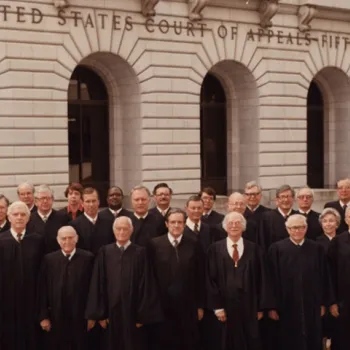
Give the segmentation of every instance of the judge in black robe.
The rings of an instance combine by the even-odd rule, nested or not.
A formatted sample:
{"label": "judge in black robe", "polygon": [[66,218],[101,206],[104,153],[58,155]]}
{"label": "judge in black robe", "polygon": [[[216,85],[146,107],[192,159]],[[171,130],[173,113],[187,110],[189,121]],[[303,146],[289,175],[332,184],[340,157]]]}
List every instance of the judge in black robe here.
{"label": "judge in black robe", "polygon": [[201,221],[207,224],[211,227],[214,227],[221,224],[225,216],[218,212],[213,209],[216,199],[216,191],[211,187],[205,187],[200,191],[198,195],[200,196],[203,202],[204,206],[204,211],[202,216]]}
{"label": "judge in black robe", "polygon": [[[209,308],[213,309],[221,324],[222,339],[217,345],[217,349],[224,350],[250,350],[261,349],[261,345],[259,333],[259,320],[262,316],[264,310],[273,307],[273,301],[269,292],[266,261],[262,249],[254,243],[242,238],[242,235],[246,221],[242,214],[235,212],[231,212],[224,218],[224,225],[228,234],[227,238],[216,243],[211,246],[208,253],[207,274],[208,281],[207,286]],[[238,253],[236,263],[232,247],[233,243],[237,244]]]}
{"label": "judge in black robe", "polygon": [[27,182],[26,182],[19,184],[17,188],[18,199],[26,204],[29,209],[31,214],[37,211],[37,207],[35,204],[35,200],[34,193],[35,189],[33,185]]}
{"label": "judge in black robe", "polygon": [[332,297],[330,287],[330,281],[326,258],[323,248],[314,241],[305,238],[307,227],[306,218],[301,215],[292,215],[286,223],[290,237],[271,245],[268,255],[272,277],[273,285],[277,303],[277,311],[270,311],[270,317],[277,320],[279,316],[279,349],[293,350],[295,349],[318,350],[322,348],[322,317]]}
{"label": "judge in black robe", "polygon": [[244,217],[245,217],[247,221],[253,221],[259,226],[262,216],[264,213],[270,211],[271,209],[266,207],[262,205],[260,205],[255,209],[254,210],[247,206],[244,213]]}
{"label": "judge in black robe", "polygon": [[0,233],[7,231],[10,227],[10,224],[7,217],[7,213],[9,204],[9,202],[8,198],[1,194],[0,195]]}
{"label": "judge in black robe", "polygon": [[25,229],[30,213],[28,207],[22,202],[15,202],[9,206],[8,214],[11,225],[11,229],[5,232],[0,235],[0,349],[7,350],[35,350],[39,349],[38,338],[39,325],[37,321],[36,303],[37,291],[37,280],[40,263],[44,254],[44,244],[42,235],[34,233],[28,234]]}
{"label": "judge in black robe", "polygon": [[0,234],[9,230],[10,228],[10,224],[8,220],[6,219],[2,226],[0,224]]}
{"label": "judge in black robe", "polygon": [[87,332],[88,326],[85,317],[85,311],[92,270],[94,256],[92,253],[76,248],[78,237],[74,229],[70,226],[65,226],[60,229],[57,236],[61,249],[45,256],[42,263],[39,281],[38,295],[39,305],[39,320],[43,329],[48,332],[46,338],[46,348],[52,350],[86,350],[88,345],[87,340]]}
{"label": "judge in black robe", "polygon": [[132,225],[129,218],[121,217],[114,222],[114,230],[117,242],[101,248],[95,262],[90,287],[86,315],[86,319],[99,321],[102,327],[107,328],[107,350],[137,350],[142,349],[143,341],[142,327],[147,324],[161,321],[162,316],[154,281],[148,267],[145,249],[130,242],[130,238],[132,230]]}
{"label": "judge in black robe", "polygon": [[198,320],[202,320],[205,301],[204,256],[200,243],[196,240],[190,237],[186,236],[183,232],[185,224],[185,213],[178,209],[172,209],[167,216],[167,224],[169,233],[160,237],[154,238],[150,243],[148,248],[149,252],[149,256],[155,276],[165,320],[159,332],[159,349],[176,350],[194,350],[199,349],[199,341]]}
{"label": "judge in black robe", "polygon": [[348,205],[340,201],[330,201],[332,202],[327,202],[324,207],[325,208],[333,208],[336,210],[337,210],[341,217],[341,221],[339,226],[337,230],[337,234],[343,233],[344,232],[348,230],[348,226],[345,221],[345,211]]}

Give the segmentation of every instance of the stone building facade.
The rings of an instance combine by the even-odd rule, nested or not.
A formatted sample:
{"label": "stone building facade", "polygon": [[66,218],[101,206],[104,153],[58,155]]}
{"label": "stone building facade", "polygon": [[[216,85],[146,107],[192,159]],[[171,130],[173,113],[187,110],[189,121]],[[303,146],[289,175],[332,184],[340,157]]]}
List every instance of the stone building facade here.
{"label": "stone building facade", "polygon": [[102,190],[110,184],[117,184],[127,191],[141,182],[151,188],[158,182],[168,182],[178,196],[186,196],[198,190],[202,184],[211,184],[219,188],[221,194],[243,188],[245,181],[257,179],[267,191],[285,183],[298,187],[306,184],[318,188],[330,188],[339,177],[349,176],[350,122],[350,2],[346,0],[332,1],[318,0],[60,0],[0,0],[0,190],[13,200],[16,186],[21,181],[51,184],[59,198],[67,183],[74,180],[97,185]]}

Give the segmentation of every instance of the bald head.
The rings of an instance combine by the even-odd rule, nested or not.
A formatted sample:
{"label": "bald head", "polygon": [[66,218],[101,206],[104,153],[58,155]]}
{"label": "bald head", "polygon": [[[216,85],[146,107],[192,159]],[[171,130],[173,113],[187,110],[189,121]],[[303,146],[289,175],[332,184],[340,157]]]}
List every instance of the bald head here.
{"label": "bald head", "polygon": [[228,199],[228,212],[235,212],[239,213],[243,215],[244,211],[245,211],[247,202],[246,201],[246,197],[242,194],[238,192],[235,192],[231,194]]}
{"label": "bald head", "polygon": [[76,230],[71,226],[62,226],[58,231],[57,235],[57,239],[58,243],[65,254],[71,254],[72,252],[76,247],[76,245],[78,241],[78,236]]}

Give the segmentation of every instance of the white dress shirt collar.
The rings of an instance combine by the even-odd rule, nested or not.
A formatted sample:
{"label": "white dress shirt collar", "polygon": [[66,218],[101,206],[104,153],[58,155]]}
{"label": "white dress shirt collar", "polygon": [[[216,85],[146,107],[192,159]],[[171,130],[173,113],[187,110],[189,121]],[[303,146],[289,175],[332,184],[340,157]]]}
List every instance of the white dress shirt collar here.
{"label": "white dress shirt collar", "polygon": [[282,210],[278,207],[279,208],[277,208],[280,214],[284,217],[288,217],[291,213],[293,209],[291,208],[287,214],[284,214]]}
{"label": "white dress shirt collar", "polygon": [[110,212],[114,215],[112,216],[117,216],[121,211],[123,209],[121,206],[121,208],[115,211],[113,209],[109,208]]}
{"label": "white dress shirt collar", "polygon": [[144,216],[140,216],[134,212],[134,214],[137,219],[141,219],[141,218],[145,219],[148,215],[148,211]]}
{"label": "white dress shirt collar", "polygon": [[95,218],[90,217],[88,214],[87,215],[85,211],[84,213],[85,217],[92,223],[96,223],[98,217],[98,213]]}
{"label": "white dress shirt collar", "polygon": [[[74,250],[68,255],[70,255],[69,260],[70,261],[75,254],[76,252],[76,248],[74,248]],[[68,254],[66,254],[63,250],[61,250],[62,253],[66,258]]]}
{"label": "white dress shirt collar", "polygon": [[[130,240],[123,246],[124,248],[125,251],[131,244],[131,241]],[[121,246],[117,241],[116,243],[117,247],[120,248],[121,248]]]}
{"label": "white dress shirt collar", "polygon": [[254,208],[255,209],[251,208],[248,204],[247,207],[250,211],[254,213],[259,207],[261,205],[259,204]]}
{"label": "white dress shirt collar", "polygon": [[45,214],[43,214],[38,210],[37,212],[41,219],[44,221],[44,219],[45,217],[47,221],[50,216],[52,212],[52,208],[49,213]]}
{"label": "white dress shirt collar", "polygon": [[206,215],[204,216],[208,216],[212,213],[213,209],[208,210],[210,211],[204,212],[203,211],[203,216]]}
{"label": "white dress shirt collar", "polygon": [[343,203],[340,199],[339,202],[339,203],[342,209],[345,205],[348,207],[350,206],[350,202],[346,203],[348,204]]}
{"label": "white dress shirt collar", "polygon": [[169,207],[164,210],[163,210],[157,206],[156,209],[157,207],[157,209],[160,213],[161,214],[163,215],[163,213],[167,213],[170,208],[171,207]]}
{"label": "white dress shirt collar", "polygon": [[[16,232],[11,228],[10,231],[13,237],[17,242],[18,240],[18,233]],[[22,236],[21,237],[22,241],[25,235],[26,231],[26,230],[23,230],[21,233]]]}
{"label": "white dress shirt collar", "polygon": [[304,211],[299,208],[299,210],[298,208],[299,213],[303,215],[304,214],[308,215],[310,213],[311,209],[311,208],[307,211],[306,212]]}
{"label": "white dress shirt collar", "polygon": [[300,243],[295,242],[291,237],[289,237],[292,243],[296,245],[297,247],[298,245],[301,246],[304,244],[305,240],[304,238]]}
{"label": "white dress shirt collar", "polygon": [[324,234],[330,241],[336,236],[333,236],[333,237],[325,233]]}
{"label": "white dress shirt collar", "polygon": [[[186,224],[193,232],[195,229],[195,223],[188,218],[187,217]],[[197,225],[198,225],[198,231],[200,231],[201,225],[201,221],[199,221]]]}
{"label": "white dress shirt collar", "polygon": [[7,224],[7,220],[5,219],[4,223],[1,225],[0,226],[0,230],[4,228],[3,227]]}
{"label": "white dress shirt collar", "polygon": [[173,237],[168,231],[168,238],[171,244],[174,245],[174,242],[176,239],[179,245],[181,241],[183,236],[182,234],[178,237],[177,238]]}

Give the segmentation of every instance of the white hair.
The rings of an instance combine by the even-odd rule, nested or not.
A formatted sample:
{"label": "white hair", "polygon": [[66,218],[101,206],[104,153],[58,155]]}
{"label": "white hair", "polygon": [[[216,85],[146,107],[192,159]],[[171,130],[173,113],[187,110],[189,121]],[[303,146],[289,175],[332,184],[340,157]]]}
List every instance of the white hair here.
{"label": "white hair", "polygon": [[24,183],[19,184],[17,188],[17,194],[19,194],[19,191],[24,187],[29,187],[31,190],[33,194],[34,192],[34,187],[31,183],[27,182],[22,182]]}
{"label": "white hair", "polygon": [[121,219],[126,219],[127,222],[132,230],[133,230],[133,225],[132,221],[129,217],[125,216],[121,216],[119,217],[114,220],[113,227],[113,231],[114,231],[118,223]]}
{"label": "white hair", "polygon": [[306,190],[310,193],[311,193],[311,194],[314,199],[314,193],[313,189],[309,188],[311,187],[305,186],[301,188],[297,191],[297,197],[298,197],[301,191]]}
{"label": "white hair", "polygon": [[14,210],[18,208],[21,210],[23,210],[28,217],[30,216],[30,211],[26,204],[24,202],[20,201],[14,201],[8,208],[8,215],[11,215]]}
{"label": "white hair", "polygon": [[292,221],[299,220],[303,221],[303,225],[304,223],[307,227],[307,220],[305,216],[300,214],[294,214],[290,216],[289,216],[286,221],[285,224],[286,227],[289,228],[289,226]]}
{"label": "white hair", "polygon": [[222,226],[226,232],[227,230],[227,225],[230,220],[231,219],[236,218],[240,219],[243,229],[244,232],[246,230],[247,222],[243,215],[237,212],[229,212],[231,213],[226,214],[223,221]]}
{"label": "white hair", "polygon": [[262,188],[261,185],[260,185],[255,181],[249,181],[251,182],[247,182],[245,186],[246,191],[248,189],[250,189],[256,187],[258,188],[259,192],[262,192]]}
{"label": "white hair", "polygon": [[37,198],[40,192],[41,193],[50,193],[50,194],[52,198],[54,197],[54,193],[52,189],[47,185],[40,185],[35,188],[35,198]]}

